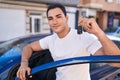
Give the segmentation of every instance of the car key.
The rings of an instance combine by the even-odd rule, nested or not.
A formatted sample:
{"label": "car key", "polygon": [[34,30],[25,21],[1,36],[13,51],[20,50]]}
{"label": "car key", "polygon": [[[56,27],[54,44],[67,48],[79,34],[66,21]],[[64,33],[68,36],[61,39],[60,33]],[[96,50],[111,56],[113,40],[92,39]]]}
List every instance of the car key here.
{"label": "car key", "polygon": [[78,26],[77,32],[78,34],[82,34],[83,30],[82,26]]}

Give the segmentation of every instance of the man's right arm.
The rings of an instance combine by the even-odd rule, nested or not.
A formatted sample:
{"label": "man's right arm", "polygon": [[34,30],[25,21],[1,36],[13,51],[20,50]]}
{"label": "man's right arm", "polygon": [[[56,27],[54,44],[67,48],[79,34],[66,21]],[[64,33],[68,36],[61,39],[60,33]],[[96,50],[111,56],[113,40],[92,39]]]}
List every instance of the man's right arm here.
{"label": "man's right arm", "polygon": [[30,44],[29,44],[23,48],[22,57],[21,63],[24,62],[28,61],[31,56],[33,51],[39,51],[43,49],[40,47],[39,41],[36,41],[34,42]]}
{"label": "man's right arm", "polygon": [[23,48],[21,60],[21,64],[19,69],[17,73],[17,77],[18,77],[22,80],[26,80],[25,75],[27,71],[28,76],[29,74],[30,76],[30,70],[31,70],[28,65],[29,58],[31,57],[33,51],[39,51],[43,49],[40,47],[39,41],[35,41],[35,42],[29,44]]}

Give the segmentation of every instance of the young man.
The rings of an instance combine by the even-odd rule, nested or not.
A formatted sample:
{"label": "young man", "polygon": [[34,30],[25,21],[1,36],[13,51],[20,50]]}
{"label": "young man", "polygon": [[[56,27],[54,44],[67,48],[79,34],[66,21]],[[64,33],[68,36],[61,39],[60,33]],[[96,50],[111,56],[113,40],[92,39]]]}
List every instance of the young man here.
{"label": "young man", "polygon": [[[28,45],[23,48],[22,58],[21,65],[17,73],[17,75],[21,80],[25,80],[25,74],[26,70],[29,76],[30,74],[30,69],[28,65],[28,61],[32,53],[32,51],[39,51],[45,49],[49,49],[53,58],[55,61],[57,60],[74,57],[79,56],[89,56],[90,54],[95,55],[120,55],[120,51],[118,47],[109,39],[107,37],[103,31],[101,30],[97,24],[94,19],[80,18],[78,24],[84,27],[84,29],[88,32],[83,32],[81,35],[77,34],[77,30],[73,29],[70,29],[70,28],[67,23],[68,21],[68,16],[67,16],[65,8],[60,4],[53,4],[49,6],[47,12],[48,23],[49,23],[51,29],[56,33],[52,34],[54,35],[48,36],[38,41],[32,43]],[[75,65],[63,67],[57,68],[56,76],[56,80],[90,80],[89,68],[89,64],[78,64],[80,65]],[[98,40],[93,38],[89,33],[94,34],[98,39]],[[120,66],[119,64],[109,64],[115,66]]]}

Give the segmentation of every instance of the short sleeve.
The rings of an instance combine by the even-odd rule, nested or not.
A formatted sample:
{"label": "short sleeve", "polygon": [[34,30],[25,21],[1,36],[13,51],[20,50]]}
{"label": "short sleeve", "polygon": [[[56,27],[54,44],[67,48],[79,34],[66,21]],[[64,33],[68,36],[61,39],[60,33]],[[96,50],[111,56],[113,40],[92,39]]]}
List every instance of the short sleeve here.
{"label": "short sleeve", "polygon": [[48,45],[49,37],[46,37],[41,39],[40,38],[39,43],[42,49],[48,49],[48,47],[49,43]]}
{"label": "short sleeve", "polygon": [[90,54],[94,55],[95,52],[102,47],[101,43],[100,42],[94,35],[87,33],[85,33],[84,36],[84,42],[83,40],[85,47],[86,45],[87,50]]}
{"label": "short sleeve", "polygon": [[95,40],[88,48],[88,52],[92,54],[93,55],[94,55],[96,51],[102,47],[101,43],[97,40]]}

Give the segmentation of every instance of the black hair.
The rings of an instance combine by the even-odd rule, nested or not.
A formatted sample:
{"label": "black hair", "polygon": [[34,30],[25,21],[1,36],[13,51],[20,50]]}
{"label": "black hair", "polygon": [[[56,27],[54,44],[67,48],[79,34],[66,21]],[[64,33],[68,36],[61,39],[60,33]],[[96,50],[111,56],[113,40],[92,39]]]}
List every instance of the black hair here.
{"label": "black hair", "polygon": [[54,3],[50,5],[49,5],[47,9],[47,13],[46,14],[48,18],[48,11],[55,8],[60,8],[66,17],[66,10],[64,6],[62,4],[58,3]]}

